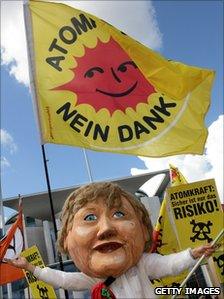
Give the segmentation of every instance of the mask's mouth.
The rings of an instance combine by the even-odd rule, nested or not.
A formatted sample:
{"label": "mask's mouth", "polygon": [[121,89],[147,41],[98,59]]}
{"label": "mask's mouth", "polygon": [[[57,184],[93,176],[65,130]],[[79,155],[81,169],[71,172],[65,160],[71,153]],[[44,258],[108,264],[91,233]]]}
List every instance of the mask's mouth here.
{"label": "mask's mouth", "polygon": [[108,242],[106,243],[105,243],[95,246],[93,249],[98,251],[102,253],[106,253],[114,251],[122,247],[124,245],[118,242]]}

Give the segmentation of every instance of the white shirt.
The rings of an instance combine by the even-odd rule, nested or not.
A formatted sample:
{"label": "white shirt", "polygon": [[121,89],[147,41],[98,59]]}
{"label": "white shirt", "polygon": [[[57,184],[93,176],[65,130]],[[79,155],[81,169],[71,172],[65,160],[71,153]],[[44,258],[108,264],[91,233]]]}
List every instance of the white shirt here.
{"label": "white shirt", "polygon": [[[189,249],[181,252],[163,256],[155,253],[144,253],[137,264],[131,268],[125,273],[116,279],[110,286],[116,298],[157,298],[154,292],[154,288],[149,279],[156,279],[168,276],[176,275],[193,266],[197,260],[192,259]],[[81,272],[65,272],[48,268],[49,267],[43,268],[36,267],[34,273],[37,278],[46,282],[57,288],[69,289],[78,291],[92,288],[94,284],[105,280],[90,277]]]}

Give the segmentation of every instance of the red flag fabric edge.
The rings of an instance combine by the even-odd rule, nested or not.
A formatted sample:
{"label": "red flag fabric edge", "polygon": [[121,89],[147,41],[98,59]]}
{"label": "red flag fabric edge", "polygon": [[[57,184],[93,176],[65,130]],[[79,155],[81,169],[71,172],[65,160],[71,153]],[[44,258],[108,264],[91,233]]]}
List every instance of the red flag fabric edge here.
{"label": "red flag fabric edge", "polygon": [[14,236],[17,229],[20,229],[21,232],[23,232],[23,224],[22,211],[22,207],[21,202],[19,208],[19,213],[17,219],[12,225],[6,234],[0,241],[0,285],[4,285],[4,284],[12,282],[16,280],[23,279],[24,275],[23,271],[12,266],[4,262],[3,260],[7,250]]}

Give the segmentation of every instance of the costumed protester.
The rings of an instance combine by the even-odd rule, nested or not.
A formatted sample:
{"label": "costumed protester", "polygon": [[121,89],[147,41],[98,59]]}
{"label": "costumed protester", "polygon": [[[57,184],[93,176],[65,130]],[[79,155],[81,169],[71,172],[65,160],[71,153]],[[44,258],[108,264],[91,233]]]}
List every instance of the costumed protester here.
{"label": "costumed protester", "polygon": [[23,256],[7,262],[17,267],[23,268],[33,273],[37,278],[54,286],[78,291],[88,289],[92,291],[92,298],[156,298],[150,279],[156,279],[170,275],[175,275],[195,265],[197,259],[203,255],[210,256],[215,250],[210,244],[191,249],[187,249],[181,252],[164,256],[154,253],[150,253],[152,242],[152,227],[149,215],[144,205],[138,200],[115,184],[106,182],[107,183],[93,183],[82,187],[73,192],[65,202],[61,215],[62,225],[58,240],[60,252],[68,253],[81,272],[71,273],[51,269],[47,267],[42,269],[29,264]]}

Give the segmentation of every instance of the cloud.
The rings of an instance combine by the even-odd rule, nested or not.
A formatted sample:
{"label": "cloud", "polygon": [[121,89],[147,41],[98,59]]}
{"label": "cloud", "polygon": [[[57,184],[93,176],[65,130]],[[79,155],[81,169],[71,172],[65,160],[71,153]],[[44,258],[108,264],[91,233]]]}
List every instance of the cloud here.
{"label": "cloud", "polygon": [[[65,1],[64,3],[86,11],[106,20],[113,25],[117,27],[146,45],[156,49],[160,48],[162,44],[162,37],[157,24],[155,9],[150,1],[129,1],[128,3],[125,1],[94,1],[94,6],[92,1]],[[28,64],[26,42],[23,15],[23,1],[3,1],[1,4],[1,44],[2,48],[1,53],[1,63],[6,66],[10,74],[15,77],[18,82],[29,86]]]}
{"label": "cloud", "polygon": [[1,161],[0,159],[1,163],[1,169],[3,169],[7,167],[10,167],[10,162],[3,156],[0,157]]}
{"label": "cloud", "polygon": [[1,63],[7,66],[10,74],[14,76],[19,83],[22,83],[28,86],[29,82],[28,68],[28,64],[26,47],[26,43],[24,25],[22,3],[22,1],[3,1],[1,4]]}
{"label": "cloud", "polygon": [[17,146],[13,139],[13,138],[6,130],[2,129],[0,130],[0,134],[1,142],[2,146],[8,149],[9,149],[10,154],[14,154],[17,150]]}
{"label": "cloud", "polygon": [[205,154],[200,156],[198,155],[185,155],[157,158],[138,157],[143,161],[145,165],[146,169],[142,169],[132,168],[130,173],[133,175],[139,174],[151,171],[163,170],[168,168],[170,163],[174,165],[174,166],[178,167],[183,174],[189,182],[192,182],[207,179],[214,178],[216,182],[217,187],[221,202],[223,202],[223,130],[224,116],[220,115],[217,120],[212,123],[208,129],[209,133],[205,147]]}
{"label": "cloud", "polygon": [[64,3],[77,8],[83,10],[99,17],[118,28],[147,46],[154,49],[159,49],[162,45],[162,36],[159,29],[156,17],[156,13],[151,1],[129,1],[127,4],[127,1],[94,1],[94,6],[92,1],[75,1],[74,4],[70,1],[65,1]]}

